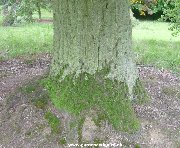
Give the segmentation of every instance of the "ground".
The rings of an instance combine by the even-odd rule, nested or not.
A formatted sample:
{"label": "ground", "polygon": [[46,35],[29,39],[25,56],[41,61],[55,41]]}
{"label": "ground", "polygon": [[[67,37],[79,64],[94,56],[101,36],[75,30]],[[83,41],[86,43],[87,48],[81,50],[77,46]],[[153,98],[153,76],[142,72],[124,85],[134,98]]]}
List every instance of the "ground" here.
{"label": "ground", "polygon": [[[38,86],[36,87],[29,87],[29,84],[36,84],[36,81],[46,75],[49,69],[50,57],[47,53],[39,56],[34,56],[30,58],[16,58],[0,62],[0,134],[0,147],[4,148],[27,147],[50,147],[54,148],[59,147],[64,147],[64,143],[76,142],[71,140],[72,136],[78,140],[76,136],[78,131],[72,131],[75,133],[67,132],[69,128],[68,122],[71,117],[66,112],[58,110],[48,101],[48,106],[38,102],[38,98],[48,98],[46,90]],[[143,148],[179,148],[180,146],[180,78],[169,71],[162,69],[158,69],[152,66],[148,67],[144,66],[139,66],[139,75],[144,84],[147,91],[151,97],[150,103],[143,105],[134,104],[133,106],[138,118],[141,122],[141,129],[136,133],[130,134],[114,131],[112,127],[106,123],[103,126],[99,133],[99,135],[108,137],[108,142],[122,143],[123,147],[137,147],[139,146]],[[93,131],[97,128],[91,121],[91,117],[87,117],[85,120],[82,131],[85,138],[90,140]],[[68,134],[71,138],[64,140],[63,137]],[[60,127],[54,123],[60,123]],[[52,124],[51,120],[55,121]]]}

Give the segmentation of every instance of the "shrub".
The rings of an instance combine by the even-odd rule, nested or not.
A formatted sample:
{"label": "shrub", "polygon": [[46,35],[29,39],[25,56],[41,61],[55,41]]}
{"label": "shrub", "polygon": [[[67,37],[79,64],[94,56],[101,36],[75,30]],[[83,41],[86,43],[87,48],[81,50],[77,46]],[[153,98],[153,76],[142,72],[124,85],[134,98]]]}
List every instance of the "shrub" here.
{"label": "shrub", "polygon": [[169,29],[173,31],[173,35],[177,35],[180,31],[180,14],[179,16],[180,12],[180,0],[173,0],[175,1],[171,1],[171,5],[172,7],[167,8],[169,9],[164,10],[163,20],[164,18],[164,20],[168,20],[172,22],[170,23],[172,23],[170,28]]}
{"label": "shrub", "polygon": [[144,15],[148,14],[151,15],[161,12],[163,13],[165,10],[171,8],[173,3],[171,2],[174,0],[131,0],[131,6],[133,10],[138,10],[140,14],[140,15]]}

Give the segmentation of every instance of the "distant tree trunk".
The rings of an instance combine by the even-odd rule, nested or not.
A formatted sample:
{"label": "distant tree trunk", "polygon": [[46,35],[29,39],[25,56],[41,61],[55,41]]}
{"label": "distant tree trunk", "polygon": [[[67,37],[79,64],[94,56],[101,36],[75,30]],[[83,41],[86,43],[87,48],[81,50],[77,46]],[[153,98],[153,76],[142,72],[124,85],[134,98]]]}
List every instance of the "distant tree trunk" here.
{"label": "distant tree trunk", "polygon": [[134,61],[134,55],[132,51],[132,45],[131,43],[132,39],[131,34],[132,34],[130,14],[129,9],[129,0],[54,0],[54,51],[50,74],[52,77],[56,76],[60,73],[62,73],[61,80],[63,80],[66,76],[74,73],[76,78],[81,73],[85,72],[90,74],[94,74],[108,66],[110,70],[106,77],[107,78],[121,82],[125,82],[129,89],[129,93],[132,97],[133,90],[137,77],[137,72],[136,65]]}
{"label": "distant tree trunk", "polygon": [[40,21],[42,17],[40,4],[41,3],[37,2],[36,5],[38,13],[39,19]]}
{"label": "distant tree trunk", "polygon": [[2,12],[3,16],[9,15],[8,14],[8,3],[6,3],[3,5]]}
{"label": "distant tree trunk", "polygon": [[29,22],[33,22],[33,12],[30,10],[27,15],[27,21]]}

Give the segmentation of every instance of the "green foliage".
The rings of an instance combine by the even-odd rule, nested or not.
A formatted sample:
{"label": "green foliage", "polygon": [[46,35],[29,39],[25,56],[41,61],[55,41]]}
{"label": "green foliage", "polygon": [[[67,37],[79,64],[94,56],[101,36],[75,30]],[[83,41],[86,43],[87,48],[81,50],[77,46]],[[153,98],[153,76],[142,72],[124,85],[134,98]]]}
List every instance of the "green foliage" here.
{"label": "green foliage", "polygon": [[27,22],[31,22],[33,21],[33,17],[32,17],[34,12],[38,12],[39,16],[39,19],[41,19],[41,11],[42,7],[44,9],[49,9],[51,4],[51,1],[45,0],[22,0],[19,6],[19,8],[17,12],[17,16],[19,16],[19,20],[17,21],[23,21],[23,20]]}
{"label": "green foliage", "polygon": [[45,118],[48,122],[51,127],[51,129],[52,133],[57,134],[61,133],[60,132],[60,120],[51,112],[49,111],[45,113]]}
{"label": "green foliage", "polygon": [[14,14],[11,14],[7,15],[4,19],[2,24],[4,25],[2,26],[12,26],[14,24],[15,18],[13,15]]}
{"label": "green foliage", "polygon": [[97,76],[84,73],[78,78],[75,81],[72,76],[68,76],[60,83],[55,80],[48,79],[43,81],[49,91],[51,100],[57,108],[65,109],[66,110],[73,114],[78,115],[83,112],[89,110],[94,110],[99,113],[103,113],[108,121],[117,129],[131,132],[137,130],[139,127],[139,123],[132,108],[131,103],[128,96],[128,91],[127,86],[123,83],[113,82],[108,79],[101,81]]}
{"label": "green foliage", "polygon": [[169,28],[172,32],[173,30],[173,35],[178,35],[178,34],[180,31],[180,14],[179,16],[180,12],[180,0],[173,0],[175,1],[171,1],[172,5],[174,6],[172,7],[171,7],[165,10],[164,13],[163,19],[166,20],[170,20],[172,23],[170,28]]}
{"label": "green foliage", "polygon": [[132,9],[135,9],[139,11],[140,13],[140,15],[144,15],[148,14],[150,15],[160,12],[162,12],[167,9],[171,7],[172,7],[172,3],[170,2],[173,0],[129,0],[131,1],[131,5]]}
{"label": "green foliage", "polygon": [[[3,26],[10,26],[14,25],[15,22],[17,17],[17,13],[19,2],[17,1],[15,2],[11,5],[10,10],[7,10],[7,14],[3,14],[5,15],[3,22]],[[6,9],[8,9],[8,5],[7,7]],[[7,5],[9,4],[5,4]]]}
{"label": "green foliage", "polygon": [[[10,6],[10,8],[9,12],[5,18],[5,26],[10,26],[18,24],[24,22],[33,22],[33,14],[38,11],[39,19],[41,19],[41,9],[51,10],[51,1],[47,0],[22,0],[20,1],[10,0],[6,2],[7,3],[5,4]],[[16,7],[14,10],[13,6],[16,5]],[[10,19],[10,23],[9,21]]]}

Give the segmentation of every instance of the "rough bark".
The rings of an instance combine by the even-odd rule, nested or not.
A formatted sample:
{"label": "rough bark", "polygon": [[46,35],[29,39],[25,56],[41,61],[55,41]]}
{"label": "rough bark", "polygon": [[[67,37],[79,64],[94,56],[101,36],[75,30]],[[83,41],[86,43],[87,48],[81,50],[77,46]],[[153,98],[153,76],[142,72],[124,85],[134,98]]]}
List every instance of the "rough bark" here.
{"label": "rough bark", "polygon": [[90,74],[94,74],[98,71],[103,69],[104,67],[109,66],[110,70],[106,77],[113,80],[117,80],[122,82],[126,82],[128,86],[130,95],[132,95],[133,85],[134,87],[137,77],[137,71],[136,66],[134,62],[134,56],[132,52],[131,41],[132,40],[131,33],[131,23],[129,11],[129,0],[54,0],[54,53],[52,62],[51,67],[51,76],[55,76],[63,72],[61,79],[62,81],[68,74],[75,74],[75,77],[78,77],[80,73],[85,72]]}

